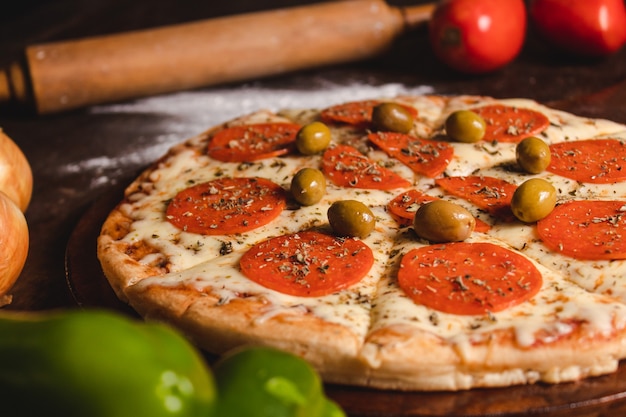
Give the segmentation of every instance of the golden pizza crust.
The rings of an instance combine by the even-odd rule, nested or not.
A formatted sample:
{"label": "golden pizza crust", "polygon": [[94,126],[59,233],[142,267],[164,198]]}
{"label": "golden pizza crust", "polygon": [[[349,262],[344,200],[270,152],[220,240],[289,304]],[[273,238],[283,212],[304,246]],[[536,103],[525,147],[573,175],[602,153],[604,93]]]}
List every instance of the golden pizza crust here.
{"label": "golden pizza crust", "polygon": [[[194,286],[192,280],[172,280],[171,274],[190,270],[171,258],[163,248],[144,239],[134,237],[134,203],[159,191],[163,169],[189,157],[205,158],[207,143],[215,132],[229,125],[284,120],[312,121],[317,111],[307,109],[282,112],[278,115],[268,111],[260,111],[217,126],[176,146],[142,173],[126,190],[125,199],[113,210],[104,223],[98,240],[97,253],[104,273],[118,297],[129,304],[146,319],[168,322],[182,330],[200,347],[217,355],[238,346],[250,344],[273,346],[300,355],[312,363],[327,382],[403,390],[461,390],[479,387],[496,387],[539,382],[558,383],[614,372],[621,358],[626,357],[626,328],[623,317],[602,324],[603,332],[583,320],[574,324],[573,329],[557,339],[524,346],[517,343],[513,328],[500,328],[479,339],[471,339],[472,330],[464,330],[463,339],[445,338],[421,328],[396,324],[377,326],[375,313],[369,319],[369,331],[362,332],[323,317],[304,305],[286,308],[275,300],[251,293],[223,299],[206,284]],[[451,111],[467,106],[498,102],[491,98],[468,96],[447,97],[425,96],[398,98],[404,103],[411,103],[419,109],[421,118],[416,122],[414,131],[426,135],[435,132]],[[548,109],[527,100],[514,101],[549,112],[550,117],[563,125],[563,134],[571,135],[577,129],[565,125],[570,115]],[[624,127],[607,121],[585,123],[585,128],[603,134]],[[350,128],[336,130],[338,135],[346,135],[346,141],[364,146],[367,142]],[[377,301],[375,290],[372,295],[363,296],[363,309],[368,310]],[[489,163],[498,162],[504,157],[494,152]],[[598,304],[619,303],[599,297]],[[176,243],[183,236],[173,236],[168,244]],[[550,319],[552,325],[559,326],[559,319]],[[174,191],[162,197],[165,201]],[[203,160],[198,165],[211,163]]]}
{"label": "golden pizza crust", "polygon": [[125,294],[132,306],[145,318],[172,323],[186,334],[199,346],[212,353],[220,354],[241,345],[259,345],[270,346],[292,352],[308,360],[318,369],[349,376],[363,372],[363,363],[357,359],[362,343],[361,338],[346,327],[325,321],[311,314],[304,309],[281,310],[266,302],[255,298],[240,298],[221,304],[219,297],[187,286],[161,286],[150,279],[150,283],[140,282],[127,288]]}
{"label": "golden pizza crust", "polygon": [[511,331],[498,331],[491,333],[487,340],[467,346],[454,345],[427,332],[400,326],[385,328],[370,334],[362,351],[363,358],[371,365],[371,385],[389,389],[412,390],[461,390],[480,387],[507,386],[540,382],[555,383],[574,381],[615,371],[620,358],[626,356],[626,347],[623,343],[626,333],[625,328],[606,336],[601,336],[592,331],[586,335],[585,325],[581,325],[575,332],[552,343],[523,348],[515,343],[515,338]]}

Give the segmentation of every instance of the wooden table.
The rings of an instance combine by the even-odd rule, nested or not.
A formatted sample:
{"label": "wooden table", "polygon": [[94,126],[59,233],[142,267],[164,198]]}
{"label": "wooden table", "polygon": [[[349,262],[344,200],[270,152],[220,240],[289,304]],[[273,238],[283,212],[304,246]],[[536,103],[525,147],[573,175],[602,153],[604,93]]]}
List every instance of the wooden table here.
{"label": "wooden table", "polygon": [[[31,163],[35,182],[32,202],[26,214],[31,233],[31,249],[27,263],[13,291],[13,303],[7,308],[19,310],[40,310],[77,307],[77,302],[66,281],[66,248],[80,220],[95,203],[104,205],[102,198],[125,184],[167,146],[198,132],[200,127],[219,122],[240,106],[261,104],[266,93],[269,106],[302,99],[304,95],[326,90],[352,92],[356,85],[370,85],[375,91],[418,90],[447,94],[482,94],[500,97],[527,97],[546,103],[569,100],[558,105],[581,115],[610,118],[626,124],[626,87],[609,88],[626,79],[626,49],[606,60],[584,61],[556,54],[531,33],[522,53],[514,63],[494,74],[470,77],[452,72],[436,61],[429,49],[425,31],[419,30],[400,37],[390,50],[373,59],[227,85],[203,88],[191,92],[170,94],[143,100],[105,105],[45,116],[3,108],[0,114],[0,126],[21,147]],[[8,64],[29,44],[153,27],[239,13],[307,3],[312,1],[264,0],[231,0],[227,2],[146,0],[123,2],[119,0],[65,0],[53,1],[21,0],[0,14],[0,66]],[[355,392],[338,388],[332,392],[353,410],[353,415],[407,415],[523,415],[507,413],[506,401],[510,401],[509,411],[518,408],[507,391],[481,391],[480,396],[494,396],[490,405],[475,404],[478,393],[424,395],[417,398],[421,402],[431,400],[431,407],[417,406],[415,397],[405,394],[375,393],[371,395],[380,405],[362,406]],[[602,394],[589,389],[621,384],[622,369],[619,375],[584,386],[569,385],[563,389],[536,387],[531,390],[513,390],[515,396],[534,398],[535,412],[544,415],[590,415],[597,416],[620,415],[626,408],[620,388]],[[573,402],[587,395],[596,396],[572,410],[544,402],[559,396]],[[185,107],[185,102],[215,110],[213,114],[203,112],[199,107]],[[395,1],[395,5],[420,3]],[[96,243],[86,242],[87,251]]]}

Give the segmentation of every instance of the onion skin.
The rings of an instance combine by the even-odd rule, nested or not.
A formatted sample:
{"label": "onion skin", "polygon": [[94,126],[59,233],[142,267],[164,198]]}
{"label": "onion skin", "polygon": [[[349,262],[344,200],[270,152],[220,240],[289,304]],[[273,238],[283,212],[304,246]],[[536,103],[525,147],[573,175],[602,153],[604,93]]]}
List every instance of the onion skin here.
{"label": "onion skin", "polygon": [[0,129],[0,190],[14,202],[22,212],[25,212],[30,202],[33,188],[33,177],[31,167],[27,159],[19,147]]}
{"label": "onion skin", "polygon": [[7,294],[18,278],[25,264],[29,248],[29,232],[26,219],[20,208],[4,193],[0,191],[0,306],[11,303],[11,297]]}

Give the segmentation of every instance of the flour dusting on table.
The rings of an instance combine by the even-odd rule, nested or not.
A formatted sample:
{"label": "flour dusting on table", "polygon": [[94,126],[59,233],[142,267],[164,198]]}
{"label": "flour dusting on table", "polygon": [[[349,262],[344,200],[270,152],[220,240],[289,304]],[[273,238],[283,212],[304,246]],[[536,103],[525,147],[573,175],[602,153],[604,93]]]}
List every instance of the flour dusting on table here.
{"label": "flour dusting on table", "polygon": [[324,80],[318,80],[311,90],[259,87],[247,85],[236,88],[219,88],[207,90],[184,92],[138,100],[130,103],[101,106],[97,106],[92,109],[92,113],[157,113],[176,117],[180,124],[179,128],[186,132],[192,129],[198,133],[227,120],[262,109],[279,110],[285,108],[323,108],[340,102],[381,97],[391,97],[403,94],[422,94],[433,93],[433,88],[426,86],[408,87],[401,84],[388,84],[373,86],[360,83],[345,85],[334,84]]}

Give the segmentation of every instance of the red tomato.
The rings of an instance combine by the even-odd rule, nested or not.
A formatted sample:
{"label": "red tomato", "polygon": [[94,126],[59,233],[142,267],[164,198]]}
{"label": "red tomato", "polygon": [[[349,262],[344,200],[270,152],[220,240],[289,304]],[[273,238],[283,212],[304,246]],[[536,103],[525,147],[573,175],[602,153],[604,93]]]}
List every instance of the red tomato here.
{"label": "red tomato", "polygon": [[530,5],[530,15],[538,31],[549,41],[555,45],[578,55],[597,56],[606,56],[620,49],[626,41],[626,9],[623,0],[534,0]]}
{"label": "red tomato", "polygon": [[526,12],[524,0],[445,0],[438,3],[430,23],[430,41],[436,56],[449,66],[459,71],[469,73],[483,73],[495,70],[505,65],[514,59],[520,51],[524,42],[526,30]]}

